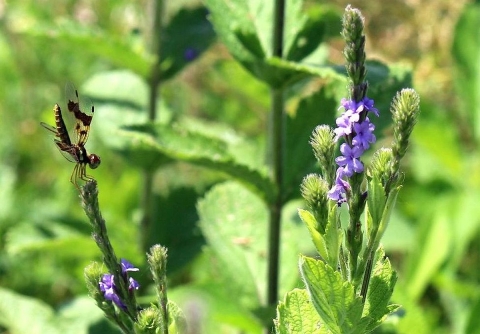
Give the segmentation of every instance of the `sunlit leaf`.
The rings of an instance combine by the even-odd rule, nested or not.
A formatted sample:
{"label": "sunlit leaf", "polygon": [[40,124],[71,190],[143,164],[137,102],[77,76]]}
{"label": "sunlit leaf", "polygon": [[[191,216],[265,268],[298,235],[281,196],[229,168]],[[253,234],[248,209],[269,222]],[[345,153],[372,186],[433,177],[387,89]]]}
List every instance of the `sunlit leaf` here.
{"label": "sunlit leaf", "polygon": [[[209,137],[170,126],[158,124],[157,125],[131,126],[119,132],[119,136],[122,136],[126,145],[124,150],[130,154],[135,154],[140,151],[154,159],[161,159],[165,157],[176,160],[188,162],[196,165],[210,168],[217,171],[222,172],[238,180],[257,193],[260,197],[268,202],[272,201],[274,195],[276,190],[269,178],[260,171],[254,170],[249,167],[238,163],[228,154],[227,147],[225,143],[212,137]],[[151,159],[146,162],[150,163]]]}
{"label": "sunlit leaf", "polygon": [[323,324],[317,312],[310,301],[306,290],[294,289],[286,294],[284,300],[279,303],[277,309],[277,317],[275,321],[276,333],[279,334],[301,334],[308,333],[315,334],[332,333]]}

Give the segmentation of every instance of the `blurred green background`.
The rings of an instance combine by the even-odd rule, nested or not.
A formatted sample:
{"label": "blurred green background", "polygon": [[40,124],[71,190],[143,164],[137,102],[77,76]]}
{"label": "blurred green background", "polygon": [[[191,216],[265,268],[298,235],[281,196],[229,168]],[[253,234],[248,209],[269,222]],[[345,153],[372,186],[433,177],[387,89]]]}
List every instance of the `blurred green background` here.
{"label": "blurred green background", "polygon": [[[258,333],[261,327],[251,314],[232,305],[229,295],[220,289],[215,281],[216,263],[198,225],[197,200],[216,184],[227,179],[225,175],[191,163],[177,162],[166,156],[151,156],[150,152],[128,150],[115,130],[122,124],[140,124],[147,119],[148,79],[152,57],[148,54],[149,18],[148,1],[104,0],[100,1],[0,0],[0,323],[7,333],[22,333],[22,322],[41,324],[50,322],[67,332],[68,323],[75,323],[73,333],[110,331],[93,301],[85,297],[83,268],[93,260],[102,260],[90,236],[90,228],[81,208],[77,190],[68,182],[73,166],[58,153],[48,133],[39,125],[40,121],[53,124],[53,103],[65,106],[64,83],[73,82],[82,94],[94,100],[96,112],[87,149],[101,156],[102,165],[90,173],[99,182],[101,207],[116,253],[145,269],[145,258],[138,231],[141,215],[142,169],[154,169],[155,225],[149,243],[161,243],[169,248],[170,297],[179,303],[195,328],[195,321],[203,323],[195,333],[249,333]],[[349,2],[366,16],[367,57],[411,69],[414,87],[422,98],[421,113],[404,165],[405,187],[400,193],[395,213],[384,239],[385,248],[400,275],[393,301],[404,306],[403,313],[390,320],[378,332],[427,333],[480,333],[480,270],[480,158],[478,147],[480,136],[480,11],[478,3],[424,0],[420,1],[335,1],[329,5],[340,14]],[[242,162],[250,166],[262,165],[269,100],[268,88],[243,69],[216,38],[201,1],[176,0],[165,2],[164,52],[161,65],[163,72],[159,101],[158,118],[230,143]],[[332,63],[342,65],[342,39],[337,36],[330,39],[324,49]],[[138,280],[144,285],[144,302],[149,303],[148,274],[144,269]],[[379,135],[377,146],[388,145],[391,134],[387,125]],[[322,6],[319,1],[305,1],[305,10],[313,12]],[[287,112],[299,104],[293,90],[287,104]],[[313,249],[305,235],[296,241],[306,250]],[[292,217],[301,202],[292,202]],[[304,129],[307,137],[317,123]],[[232,242],[249,244],[240,237]],[[295,279],[297,267],[290,268]],[[321,79],[312,89],[320,89]],[[298,200],[298,192],[291,197]]]}

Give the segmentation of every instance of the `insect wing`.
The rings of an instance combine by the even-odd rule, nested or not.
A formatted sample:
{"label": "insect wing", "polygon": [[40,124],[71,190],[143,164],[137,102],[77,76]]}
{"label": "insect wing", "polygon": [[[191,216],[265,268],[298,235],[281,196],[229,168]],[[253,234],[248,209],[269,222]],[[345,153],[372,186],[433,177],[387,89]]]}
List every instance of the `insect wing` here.
{"label": "insect wing", "polygon": [[90,130],[90,125],[93,117],[94,109],[93,104],[90,99],[83,97],[80,99],[77,91],[73,84],[67,82],[66,89],[67,104],[68,114],[75,120],[75,124],[73,127],[76,138],[76,144],[82,146],[87,142]]}

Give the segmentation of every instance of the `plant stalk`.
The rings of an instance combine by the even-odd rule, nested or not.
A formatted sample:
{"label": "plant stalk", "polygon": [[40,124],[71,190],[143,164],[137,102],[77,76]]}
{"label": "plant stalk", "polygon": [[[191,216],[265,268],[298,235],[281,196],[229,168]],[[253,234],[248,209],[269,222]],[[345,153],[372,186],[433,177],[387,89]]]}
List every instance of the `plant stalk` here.
{"label": "plant stalk", "polygon": [[[154,122],[157,117],[158,90],[160,89],[161,79],[160,65],[161,57],[162,18],[164,10],[164,0],[151,0],[149,6],[149,13],[151,13],[151,18],[149,38],[147,42],[150,46],[150,51],[155,57],[155,61],[152,66],[149,77],[148,121]],[[140,245],[142,250],[146,252],[149,247],[148,241],[150,233],[153,210],[153,180],[154,172],[146,168],[143,172],[141,203],[143,207],[143,215],[140,222]]]}
{"label": "plant stalk", "polygon": [[[277,88],[271,87],[271,110],[269,119],[268,138],[268,148],[269,162],[273,180],[277,187],[278,191],[274,202],[269,204],[269,226],[268,249],[268,272],[267,305],[272,306],[277,305],[278,297],[279,263],[280,251],[281,214],[283,203],[283,194],[282,190],[284,171],[285,122],[283,92],[283,88]],[[274,6],[274,20],[272,45],[273,55],[281,59],[283,52],[283,38],[285,7],[285,0],[275,0]]]}

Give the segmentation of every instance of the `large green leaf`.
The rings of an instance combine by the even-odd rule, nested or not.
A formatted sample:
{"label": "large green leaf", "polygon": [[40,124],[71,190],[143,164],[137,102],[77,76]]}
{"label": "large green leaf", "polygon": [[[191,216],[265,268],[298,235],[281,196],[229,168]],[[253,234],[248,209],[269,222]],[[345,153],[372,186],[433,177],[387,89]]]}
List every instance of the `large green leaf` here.
{"label": "large green leaf", "polygon": [[147,76],[153,63],[153,58],[143,51],[139,51],[127,38],[112,35],[107,32],[96,30],[67,21],[63,21],[61,24],[53,26],[45,25],[36,25],[18,32],[27,37],[41,38],[47,40],[49,44],[61,43],[68,47],[69,51],[73,53],[89,53],[101,57],[120,68],[129,69],[134,72],[143,77]]}
{"label": "large green leaf", "polygon": [[344,282],[339,272],[335,271],[322,261],[302,256],[300,258],[300,269],[302,277],[306,285],[311,300],[320,317],[327,327],[334,333],[342,334],[351,333],[365,333],[365,329],[368,324],[368,318],[362,318],[363,305],[360,297],[356,296],[353,285],[348,282]]}
{"label": "large green leaf", "polygon": [[[200,218],[200,226],[207,241],[221,261],[220,268],[221,275],[226,275],[229,279],[229,283],[235,291],[243,291],[239,297],[239,302],[250,307],[260,305],[265,299],[267,268],[267,247],[268,213],[266,205],[256,196],[240,184],[232,182],[228,182],[216,186],[199,202],[198,207]],[[304,227],[296,220],[295,205],[287,206],[283,212],[281,245],[282,263],[280,275],[280,282],[281,290],[286,291],[292,288],[297,280],[297,276],[292,272],[302,245],[296,242],[306,234]]]}
{"label": "large green leaf", "polygon": [[[316,75],[323,77],[331,75],[330,69],[310,68],[294,62],[273,57],[271,38],[273,27],[273,2],[265,2],[253,0],[206,0],[207,4],[211,12],[211,18],[217,33],[234,57],[255,76],[272,87],[284,87],[309,76]],[[323,13],[308,19],[301,13],[302,5],[302,0],[289,0],[286,4],[286,16],[284,36],[288,59],[297,60],[302,59],[314,50],[322,35]],[[329,21],[331,16],[329,12],[325,11],[325,21]],[[318,28],[318,35],[314,33]]]}
{"label": "large green leaf", "polygon": [[323,325],[319,316],[308,297],[307,291],[302,289],[294,289],[286,294],[284,300],[280,302],[277,308],[277,317],[275,321],[276,333],[279,334],[302,334],[306,333],[313,334],[325,334],[332,333]]}
{"label": "large green leaf", "polygon": [[157,156],[159,160],[165,157],[176,160],[188,162],[196,165],[206,167],[226,174],[238,180],[254,191],[263,199],[268,202],[272,202],[276,190],[269,177],[262,172],[236,162],[228,152],[226,143],[220,140],[197,133],[190,132],[171,125],[166,125],[158,124],[156,125],[143,125],[126,127],[117,134],[123,138],[125,146],[124,151],[133,156],[138,150],[149,156],[154,160]]}

